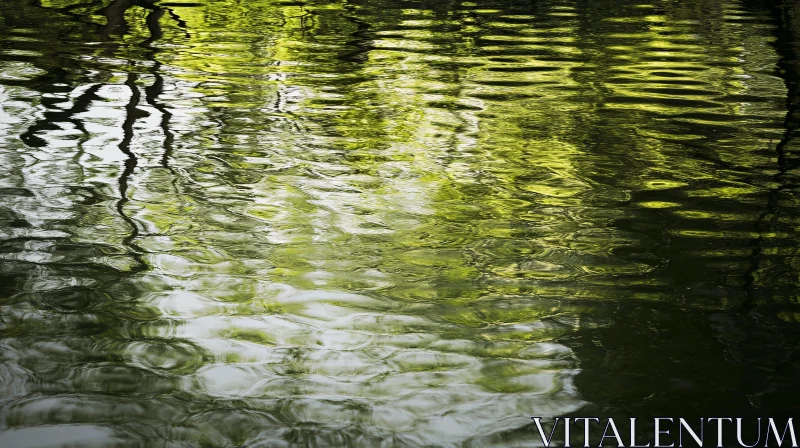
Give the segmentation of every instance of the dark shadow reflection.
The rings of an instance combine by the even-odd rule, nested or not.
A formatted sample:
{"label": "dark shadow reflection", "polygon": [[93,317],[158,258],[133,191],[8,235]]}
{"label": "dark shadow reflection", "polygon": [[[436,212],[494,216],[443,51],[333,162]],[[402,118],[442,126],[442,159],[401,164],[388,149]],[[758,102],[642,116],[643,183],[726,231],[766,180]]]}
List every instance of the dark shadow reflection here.
{"label": "dark shadow reflection", "polygon": [[[573,415],[581,417],[613,417],[621,422],[636,416],[644,424],[640,433],[653,435],[653,417],[684,417],[692,420],[720,416],[745,418],[747,434],[756,435],[755,419],[759,417],[791,418],[800,410],[800,394],[795,384],[800,372],[800,330],[797,326],[798,316],[796,283],[800,274],[795,227],[800,220],[800,210],[797,205],[798,173],[797,133],[800,128],[800,55],[796,52],[800,37],[800,10],[791,2],[749,2],[746,7],[771,13],[775,20],[776,46],[781,56],[779,70],[787,85],[787,109],[784,138],[775,146],[777,162],[773,179],[776,186],[764,195],[766,204],[754,224],[758,235],[744,275],[745,296],[740,305],[725,311],[695,310],[621,302],[606,309],[596,318],[609,320],[610,324],[602,328],[582,331],[559,341],[573,349],[582,366],[575,383],[583,397],[592,404]],[[739,446],[732,431],[726,431],[726,446]],[[577,436],[572,443],[582,443],[582,436]]]}

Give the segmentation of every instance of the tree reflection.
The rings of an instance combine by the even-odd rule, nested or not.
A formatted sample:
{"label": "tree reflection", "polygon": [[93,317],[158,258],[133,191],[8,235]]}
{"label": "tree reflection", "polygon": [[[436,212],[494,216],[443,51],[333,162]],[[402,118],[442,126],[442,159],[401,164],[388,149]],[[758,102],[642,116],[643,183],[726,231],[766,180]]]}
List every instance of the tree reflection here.
{"label": "tree reflection", "polygon": [[[797,279],[794,133],[797,127],[796,11],[785,5],[707,0],[690,4],[595,1],[394,2],[381,0],[286,2],[220,0],[194,2],[45,0],[12,8],[0,3],[0,38],[11,49],[1,57],[0,86],[11,90],[21,121],[10,120],[3,151],[2,268],[4,349],[9,355],[1,373],[12,393],[3,403],[5,429],[64,424],[108,424],[124,437],[194,445],[253,445],[279,439],[290,445],[520,445],[529,442],[528,414],[681,415],[718,412],[789,414],[796,405],[790,385],[797,369],[794,301]],[[51,24],[33,38],[29,24]],[[779,60],[785,74],[781,80],[769,68]]]}

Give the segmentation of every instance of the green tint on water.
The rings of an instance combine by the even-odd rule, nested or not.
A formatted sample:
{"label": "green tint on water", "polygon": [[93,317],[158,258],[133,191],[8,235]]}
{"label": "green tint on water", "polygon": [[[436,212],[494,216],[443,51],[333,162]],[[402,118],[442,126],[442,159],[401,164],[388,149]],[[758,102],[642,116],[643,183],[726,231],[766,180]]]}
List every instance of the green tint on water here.
{"label": "green tint on water", "polygon": [[424,447],[531,446],[539,441],[529,416],[779,416],[798,410],[800,254],[797,145],[800,13],[790,2],[701,0],[692,2],[582,1],[209,0],[160,2],[145,0],[26,0],[0,3],[0,446],[285,446]]}

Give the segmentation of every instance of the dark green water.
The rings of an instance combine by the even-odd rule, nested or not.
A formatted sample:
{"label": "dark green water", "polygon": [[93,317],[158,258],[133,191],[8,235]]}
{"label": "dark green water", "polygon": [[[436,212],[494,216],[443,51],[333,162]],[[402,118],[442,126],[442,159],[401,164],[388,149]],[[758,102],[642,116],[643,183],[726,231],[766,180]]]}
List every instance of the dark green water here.
{"label": "dark green water", "polygon": [[528,417],[572,415],[619,416],[798,416],[800,365],[800,282],[798,170],[800,11],[788,1],[504,0],[478,1],[326,0],[296,1],[0,0],[0,446],[287,446],[422,447],[532,446],[539,440]]}

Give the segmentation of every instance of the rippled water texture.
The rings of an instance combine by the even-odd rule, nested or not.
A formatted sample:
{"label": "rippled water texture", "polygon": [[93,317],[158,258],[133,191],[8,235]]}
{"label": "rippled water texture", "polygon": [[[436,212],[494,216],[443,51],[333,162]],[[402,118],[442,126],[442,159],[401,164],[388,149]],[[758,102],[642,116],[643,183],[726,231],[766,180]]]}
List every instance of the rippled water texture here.
{"label": "rippled water texture", "polygon": [[287,446],[422,447],[532,446],[538,439],[529,416],[790,415],[798,411],[800,280],[797,127],[800,13],[791,2],[726,1],[540,0],[533,1],[277,0],[20,0],[0,4],[0,446]]}

